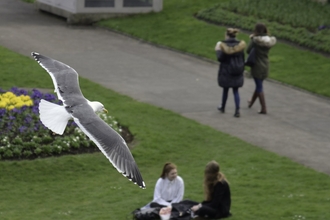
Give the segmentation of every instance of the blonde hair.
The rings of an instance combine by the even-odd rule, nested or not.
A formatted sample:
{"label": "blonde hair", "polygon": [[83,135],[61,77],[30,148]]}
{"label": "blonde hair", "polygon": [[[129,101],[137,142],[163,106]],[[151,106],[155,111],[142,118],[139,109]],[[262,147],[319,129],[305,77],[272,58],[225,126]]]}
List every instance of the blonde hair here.
{"label": "blonde hair", "polygon": [[204,173],[204,191],[205,199],[206,201],[210,201],[212,199],[212,195],[214,190],[214,186],[219,182],[224,182],[222,181],[228,182],[224,174],[220,172],[220,167],[218,163],[216,161],[212,160],[206,165]]}
{"label": "blonde hair", "polygon": [[239,31],[239,29],[233,28],[228,28],[226,31],[226,35],[230,37],[236,37],[236,36]]}

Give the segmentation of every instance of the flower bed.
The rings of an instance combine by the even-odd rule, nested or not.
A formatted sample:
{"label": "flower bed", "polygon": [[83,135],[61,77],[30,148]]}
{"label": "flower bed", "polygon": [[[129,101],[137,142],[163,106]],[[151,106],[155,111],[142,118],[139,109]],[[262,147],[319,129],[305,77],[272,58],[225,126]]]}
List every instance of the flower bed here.
{"label": "flower bed", "polygon": [[[35,88],[30,91],[14,87],[8,91],[0,90],[0,159],[34,159],[34,158],[68,154],[75,154],[85,152],[92,152],[99,151],[95,144],[80,130],[74,122],[70,120],[63,135],[57,135],[44,126],[39,119],[39,110],[38,110],[40,99],[44,99],[53,103],[62,104],[55,95],[47,93],[43,93]],[[112,116],[107,116],[104,112],[98,115],[115,130],[122,135],[124,139],[128,142],[132,141],[132,137],[126,128],[122,128]]]}

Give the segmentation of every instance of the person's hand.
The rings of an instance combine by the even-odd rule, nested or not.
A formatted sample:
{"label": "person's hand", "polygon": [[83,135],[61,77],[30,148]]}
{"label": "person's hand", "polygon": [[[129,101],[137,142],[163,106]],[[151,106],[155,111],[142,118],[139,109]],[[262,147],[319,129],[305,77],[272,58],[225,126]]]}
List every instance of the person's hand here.
{"label": "person's hand", "polygon": [[217,43],[215,47],[215,51],[220,50],[221,50],[220,47],[221,41],[217,42]]}
{"label": "person's hand", "polygon": [[201,206],[201,204],[199,204],[194,206],[190,209],[194,212],[196,212]]}

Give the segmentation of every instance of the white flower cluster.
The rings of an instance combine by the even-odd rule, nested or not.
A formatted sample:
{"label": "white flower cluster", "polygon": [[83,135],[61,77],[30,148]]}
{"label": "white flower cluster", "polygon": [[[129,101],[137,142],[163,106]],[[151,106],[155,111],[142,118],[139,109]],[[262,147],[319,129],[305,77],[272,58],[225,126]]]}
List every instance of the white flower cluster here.
{"label": "white flower cluster", "polygon": [[1,141],[0,140],[1,145],[0,149],[9,148],[11,147],[11,145],[9,141],[9,138],[6,136],[4,136]]}

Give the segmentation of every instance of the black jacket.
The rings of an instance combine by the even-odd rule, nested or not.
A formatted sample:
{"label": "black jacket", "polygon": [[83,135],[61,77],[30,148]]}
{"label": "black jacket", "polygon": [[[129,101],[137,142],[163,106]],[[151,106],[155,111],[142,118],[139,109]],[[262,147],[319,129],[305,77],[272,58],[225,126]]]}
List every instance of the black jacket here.
{"label": "black jacket", "polygon": [[216,50],[217,59],[220,63],[218,74],[218,83],[220,87],[230,88],[237,87],[242,87],[244,82],[244,74],[243,76],[244,68],[244,50],[247,44],[243,41],[239,41],[234,38],[230,38],[220,43],[220,50]]}
{"label": "black jacket", "polygon": [[219,182],[214,186],[214,190],[212,195],[212,199],[209,201],[203,201],[202,204],[203,206],[207,206],[215,210],[216,210],[216,217],[221,218],[230,216],[231,198],[230,188],[227,182],[225,181],[221,181],[223,182]]}

